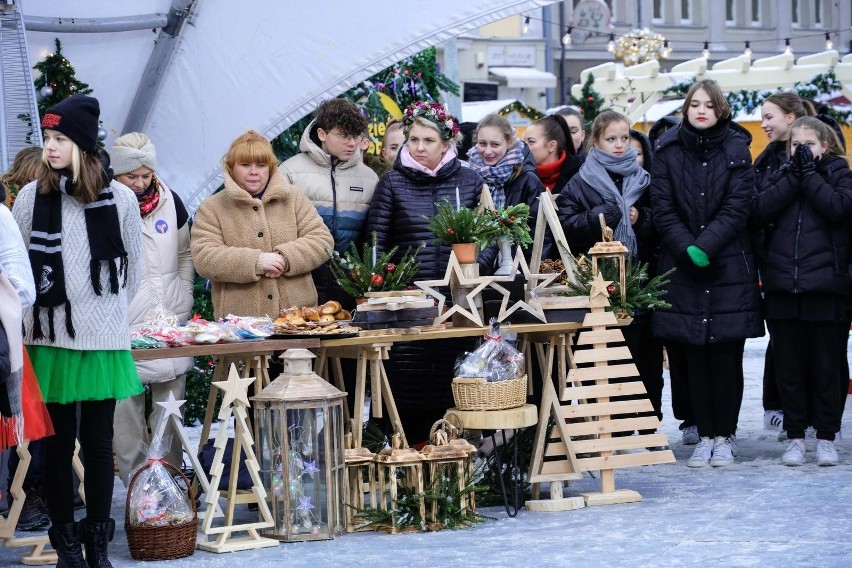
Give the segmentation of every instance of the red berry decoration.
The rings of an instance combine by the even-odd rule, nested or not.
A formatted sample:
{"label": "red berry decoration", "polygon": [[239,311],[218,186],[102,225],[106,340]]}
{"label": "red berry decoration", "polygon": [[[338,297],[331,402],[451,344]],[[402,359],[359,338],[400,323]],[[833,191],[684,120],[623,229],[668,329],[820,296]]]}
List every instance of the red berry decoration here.
{"label": "red berry decoration", "polygon": [[388,263],[385,267],[385,272],[388,273],[392,273],[396,270],[396,265],[392,263]]}
{"label": "red berry decoration", "polygon": [[610,296],[614,295],[616,292],[616,286],[613,284],[611,284],[607,286],[607,291]]}
{"label": "red berry decoration", "polygon": [[371,286],[376,287],[381,287],[384,283],[384,279],[381,275],[373,273],[370,278],[370,282]]}

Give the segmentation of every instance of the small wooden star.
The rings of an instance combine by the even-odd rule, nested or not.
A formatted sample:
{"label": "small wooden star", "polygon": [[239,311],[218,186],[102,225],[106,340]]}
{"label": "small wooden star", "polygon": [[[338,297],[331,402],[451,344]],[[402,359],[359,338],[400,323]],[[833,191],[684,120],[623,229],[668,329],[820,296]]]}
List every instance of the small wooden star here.
{"label": "small wooden star", "polygon": [[170,390],[167,399],[162,402],[156,402],[156,404],[164,409],[156,427],[156,436],[162,439],[168,421],[170,416],[175,416],[179,423],[182,419],[180,408],[187,400],[176,400],[173,392]]}
{"label": "small wooden star", "polygon": [[219,415],[220,420],[226,418],[228,414],[228,410],[231,405],[242,405],[245,409],[250,405],[247,396],[249,386],[255,381],[255,377],[240,378],[235,365],[232,364],[229,371],[228,380],[224,381],[213,382],[212,384],[223,391],[223,399]]}
{"label": "small wooden star", "polygon": [[590,306],[594,307],[605,306],[609,305],[609,294],[607,287],[612,284],[612,281],[605,281],[599,271],[590,284]]}

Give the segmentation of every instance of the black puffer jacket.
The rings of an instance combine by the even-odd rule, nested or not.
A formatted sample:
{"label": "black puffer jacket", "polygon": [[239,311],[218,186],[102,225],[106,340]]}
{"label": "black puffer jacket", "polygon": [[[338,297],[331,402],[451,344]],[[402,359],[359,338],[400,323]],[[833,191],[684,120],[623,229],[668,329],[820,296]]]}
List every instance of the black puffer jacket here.
{"label": "black puffer jacket", "polygon": [[[384,251],[399,244],[398,258],[410,246],[415,248],[422,242],[424,246],[419,255],[420,267],[417,280],[439,279],[444,276],[452,247],[436,240],[434,234],[427,227],[427,219],[436,213],[436,204],[446,198],[455,205],[456,187],[459,192],[461,206],[474,207],[480,203],[483,180],[473,169],[461,165],[458,159],[454,159],[441,168],[434,178],[402,165],[398,158],[393,170],[383,176],[376,187],[367,222],[368,235],[376,230],[379,247]],[[460,353],[471,348],[463,340],[396,343],[385,366],[402,418],[408,440],[412,443],[426,439],[430,424],[442,416],[444,409],[453,405],[450,386],[455,359]]]}
{"label": "black puffer jacket", "polygon": [[[529,225],[533,236],[535,233],[535,223],[538,213],[538,198],[545,188],[537,174],[535,161],[528,147],[524,143],[524,161],[516,167],[512,177],[504,186],[507,206],[525,203],[531,208]],[[499,246],[495,244],[482,251],[479,260],[485,271],[481,274],[492,274],[496,266],[496,262],[499,251]],[[526,249],[528,260],[531,246]]]}
{"label": "black puffer jacket", "polygon": [[[603,239],[598,215],[603,212],[608,227],[614,229],[618,226],[622,216],[620,209],[615,203],[607,203],[601,193],[584,180],[581,175],[576,175],[569,182],[565,189],[557,196],[556,203],[559,219],[572,253],[576,256],[587,253],[594,244]],[[639,261],[647,262],[655,246],[655,234],[651,211],[649,193],[647,189],[633,206],[639,211],[639,217],[633,227],[637,241]]]}
{"label": "black puffer jacket", "polygon": [[[685,123],[665,133],[656,143],[652,173],[651,198],[655,226],[661,241],[658,274],[676,266],[678,270],[672,275],[666,298],[672,308],[656,310],[653,315],[654,334],[663,339],[699,345],[761,336],[764,331],[754,256],[747,229],[747,223],[754,193],[754,174],[748,147],[751,138],[748,132],[728,119],[702,132]],[[708,254],[710,266],[699,269],[687,258],[685,250],[693,244]]]}
{"label": "black puffer jacket", "polygon": [[802,180],[793,175],[789,166],[785,166],[771,177],[756,197],[753,214],[758,224],[773,224],[775,228],[769,241],[766,269],[763,275],[764,291],[789,294],[818,293],[841,295],[849,293],[849,231],[852,220],[852,172],[843,158],[836,156],[825,156],[817,162],[816,173]]}
{"label": "black puffer jacket", "polygon": [[552,192],[554,194],[560,194],[567,184],[576,174],[582,166],[585,160],[586,154],[584,152],[579,154],[571,154],[567,155],[560,171],[560,175],[553,187]]}

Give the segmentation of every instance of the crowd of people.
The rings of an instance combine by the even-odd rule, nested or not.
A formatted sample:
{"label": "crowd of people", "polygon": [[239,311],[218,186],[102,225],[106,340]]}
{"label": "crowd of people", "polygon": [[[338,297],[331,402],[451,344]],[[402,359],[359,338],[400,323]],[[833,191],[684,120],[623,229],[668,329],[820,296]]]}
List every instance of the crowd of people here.
{"label": "crowd of people", "polygon": [[[420,281],[443,276],[451,249],[429,232],[428,221],[443,198],[470,208],[482,206],[486,193],[497,208],[526,202],[535,213],[542,192],[552,193],[571,252],[581,255],[602,239],[601,214],[634,261],[648,263],[653,276],[673,269],[667,289],[668,308],[637,312],[624,335],[658,419],[662,417],[664,351],[670,367],[673,414],[681,423],[683,444],[696,444],[687,466],[727,466],[735,461],[737,424],[743,393],[742,359],[745,339],[771,333],[764,374],[765,423],[784,431],[789,441],[781,462],[792,467],[806,462],[804,439],[809,428],[815,433],[818,465],[838,464],[835,445],[849,383],[846,342],[850,325],[850,220],[852,216],[852,179],[838,125],[793,93],[775,93],[761,107],[769,145],[752,165],[749,132],[732,120],[731,109],[716,82],[705,80],[691,86],[679,121],[662,120],[646,136],[615,110],[601,112],[585,132],[582,116],[571,107],[531,123],[520,140],[507,118],[490,114],[476,124],[462,125],[438,102],[416,102],[386,127],[378,168],[366,165],[367,120],[355,105],[339,98],[323,102],[301,138],[299,154],[280,164],[269,141],[253,130],[236,137],[222,159],[224,188],[201,203],[192,221],[178,194],[158,177],[155,144],[143,133],[125,133],[105,152],[98,144],[99,101],[75,94],[44,113],[44,148],[22,150],[0,187],[16,194],[11,211],[0,205],[0,384],[0,449],[29,438],[34,459],[24,485],[28,497],[19,529],[50,527],[48,534],[63,566],[110,566],[107,546],[112,537],[113,450],[123,483],[145,460],[139,441],[148,442],[160,409],[146,416],[144,385],[155,403],[183,396],[191,358],[133,363],[128,332],[144,324],[152,308],[165,310],[183,321],[191,315],[195,272],[209,280],[215,317],[272,315],[292,305],[310,306],[332,300],[353,306],[329,272],[330,254],[375,236],[379,251],[417,249]],[[452,403],[450,384],[456,356],[471,346],[455,341],[396,343],[386,367],[409,441],[426,440],[430,426]],[[72,459],[77,438],[85,458],[86,517],[76,522]],[[480,274],[492,274],[499,264],[497,247],[479,252]],[[166,460],[181,463],[183,450],[177,442],[165,449]]]}

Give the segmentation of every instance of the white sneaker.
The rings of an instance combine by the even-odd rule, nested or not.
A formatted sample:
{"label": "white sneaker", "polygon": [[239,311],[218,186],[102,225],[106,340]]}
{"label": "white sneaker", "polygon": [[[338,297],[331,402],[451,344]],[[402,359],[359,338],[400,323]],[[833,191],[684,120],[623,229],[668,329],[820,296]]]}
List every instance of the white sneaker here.
{"label": "white sneaker", "polygon": [[697,426],[693,425],[694,426],[688,426],[683,430],[682,437],[682,445],[693,445],[699,443],[700,439]]}
{"label": "white sneaker", "polygon": [[788,447],[782,456],[781,461],[783,465],[790,466],[800,466],[804,464],[805,458],[805,445],[803,439],[798,438],[790,440]]}
{"label": "white sneaker", "polygon": [[766,410],[764,413],[764,430],[780,431],[783,430],[783,411],[779,410]]}
{"label": "white sneaker", "polygon": [[779,442],[783,442],[788,440],[787,433],[784,429],[778,433],[777,441],[778,440]]}
{"label": "white sneaker", "polygon": [[692,456],[691,456],[687,462],[687,466],[694,468],[703,467],[708,466],[712,455],[714,447],[714,439],[707,437],[701,437],[697,444]]}
{"label": "white sneaker", "polygon": [[731,452],[734,457],[738,456],[739,452],[738,442],[737,439],[736,434],[732,434],[728,439],[730,443],[731,447]]}
{"label": "white sneaker", "polygon": [[725,467],[732,464],[734,461],[734,457],[732,449],[732,444],[730,439],[722,436],[716,436],[714,443],[714,447],[712,457],[709,462],[710,465],[714,467]]}
{"label": "white sneaker", "polygon": [[838,465],[839,460],[837,451],[833,441],[819,439],[816,444],[817,462],[818,466],[834,466]]}

